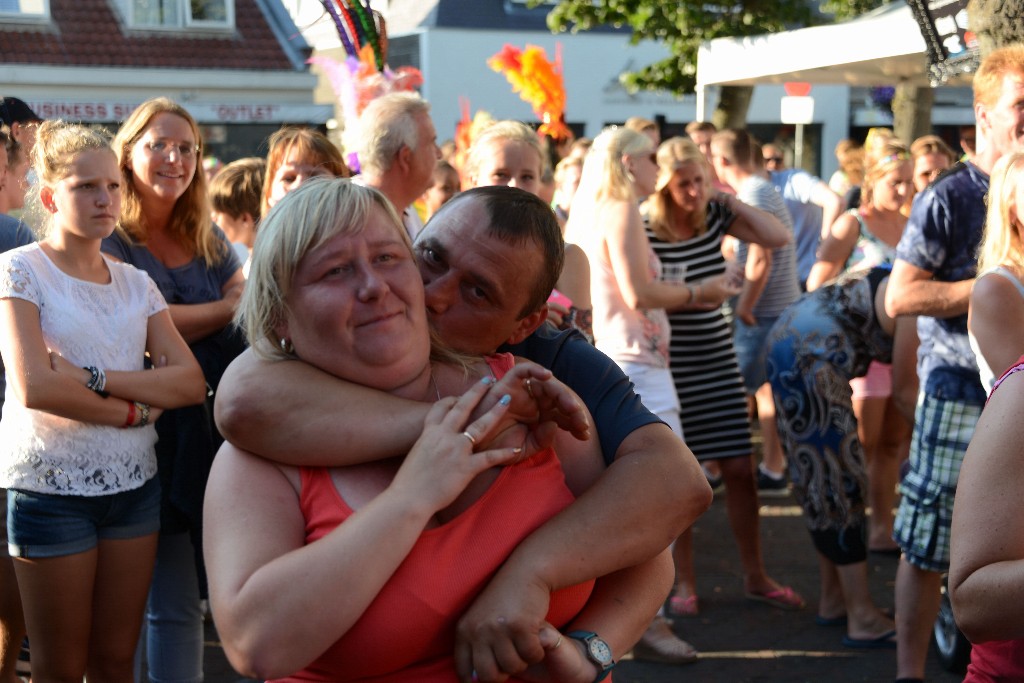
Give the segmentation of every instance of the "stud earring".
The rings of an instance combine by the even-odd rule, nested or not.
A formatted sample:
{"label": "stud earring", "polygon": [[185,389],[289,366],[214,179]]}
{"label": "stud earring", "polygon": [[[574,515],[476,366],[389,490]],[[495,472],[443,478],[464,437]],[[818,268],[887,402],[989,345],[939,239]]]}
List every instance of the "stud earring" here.
{"label": "stud earring", "polygon": [[279,346],[283,352],[289,355],[293,355],[295,350],[293,344],[289,339],[282,337],[279,341]]}

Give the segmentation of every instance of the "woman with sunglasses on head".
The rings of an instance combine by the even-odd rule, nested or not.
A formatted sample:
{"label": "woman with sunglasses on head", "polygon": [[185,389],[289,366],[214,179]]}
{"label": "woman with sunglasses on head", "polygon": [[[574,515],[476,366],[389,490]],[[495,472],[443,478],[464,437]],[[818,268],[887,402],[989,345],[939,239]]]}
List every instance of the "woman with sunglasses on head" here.
{"label": "woman with sunglasses on head", "polygon": [[[202,142],[197,123],[183,107],[165,97],[145,101],[124,123],[113,141],[124,180],[124,199],[117,231],[103,242],[104,251],[147,272],[153,278],[167,302],[172,319],[200,363],[212,395],[227,364],[245,347],[240,334],[230,324],[244,284],[240,261],[224,234],[211,221],[205,174],[197,167],[202,155]],[[203,619],[200,601],[205,588],[201,569],[197,564],[200,553],[202,498],[212,459],[222,440],[211,422],[212,397],[206,404],[168,412],[157,422],[158,441],[157,454],[162,491],[161,534],[147,613],[147,659],[151,679],[164,681],[202,681]]]}

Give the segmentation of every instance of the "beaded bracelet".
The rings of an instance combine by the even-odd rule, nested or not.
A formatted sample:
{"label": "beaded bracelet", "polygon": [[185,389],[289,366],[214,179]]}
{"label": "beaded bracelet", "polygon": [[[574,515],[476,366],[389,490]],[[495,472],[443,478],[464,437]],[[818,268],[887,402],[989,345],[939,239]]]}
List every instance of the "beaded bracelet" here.
{"label": "beaded bracelet", "polygon": [[143,427],[148,424],[150,415],[150,405],[137,401],[133,403],[142,417],[136,427]]}
{"label": "beaded bracelet", "polygon": [[86,384],[87,388],[104,397],[109,396],[105,389],[106,378],[105,371],[94,366],[86,366],[83,368],[90,372],[90,378]]}

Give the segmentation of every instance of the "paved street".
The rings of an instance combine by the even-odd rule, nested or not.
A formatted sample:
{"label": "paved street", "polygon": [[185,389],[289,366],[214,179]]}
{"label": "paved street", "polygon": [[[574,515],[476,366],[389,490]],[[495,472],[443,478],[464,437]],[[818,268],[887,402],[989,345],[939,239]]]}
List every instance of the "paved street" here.
{"label": "paved street", "polygon": [[[728,525],[724,500],[720,494],[711,509],[695,526],[695,547],[702,614],[698,618],[676,620],[676,630],[702,650],[702,660],[683,668],[625,660],[616,669],[614,679],[617,683],[667,683],[681,680],[703,682],[796,683],[822,681],[837,683],[893,681],[895,675],[895,650],[855,651],[841,647],[842,628],[823,628],[814,623],[817,577],[816,559],[798,507],[790,498],[762,500],[762,534],[769,571],[774,577],[795,587],[808,601],[808,607],[800,612],[785,612],[743,598],[738,556]],[[891,608],[896,558],[871,556],[872,589],[880,606]],[[233,683],[241,679],[226,663],[211,627],[207,659],[207,680],[213,683]],[[958,683],[963,677],[943,670],[932,654],[926,678],[932,683]]]}

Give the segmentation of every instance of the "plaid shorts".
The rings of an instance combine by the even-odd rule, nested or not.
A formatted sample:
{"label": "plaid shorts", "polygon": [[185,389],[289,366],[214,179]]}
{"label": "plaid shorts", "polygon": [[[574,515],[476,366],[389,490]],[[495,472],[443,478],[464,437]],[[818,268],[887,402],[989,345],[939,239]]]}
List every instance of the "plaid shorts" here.
{"label": "plaid shorts", "polygon": [[915,413],[915,424],[910,452],[910,468],[900,487],[902,496],[894,527],[894,538],[911,564],[923,570],[945,572],[949,566],[950,532],[955,493],[961,465],[983,406],[979,403],[957,400],[947,400],[923,392],[919,397]]}

